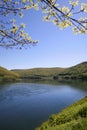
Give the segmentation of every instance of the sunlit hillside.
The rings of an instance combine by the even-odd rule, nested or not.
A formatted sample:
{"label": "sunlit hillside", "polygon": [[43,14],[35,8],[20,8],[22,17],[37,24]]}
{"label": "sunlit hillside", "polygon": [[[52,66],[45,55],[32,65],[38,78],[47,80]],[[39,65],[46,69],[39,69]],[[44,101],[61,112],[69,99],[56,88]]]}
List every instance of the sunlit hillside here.
{"label": "sunlit hillside", "polygon": [[82,99],[79,101],[70,106],[62,111],[58,114],[51,115],[48,120],[49,121],[44,122],[39,128],[36,128],[36,130],[87,130],[87,97],[83,98],[85,99]]}
{"label": "sunlit hillside", "polygon": [[19,79],[19,75],[16,73],[6,69],[2,67],[0,67],[0,81],[12,81],[17,79],[18,77]]}
{"label": "sunlit hillside", "polygon": [[60,79],[87,79],[87,62],[83,62],[83,63],[77,65],[69,68],[67,68],[61,73],[57,75],[56,76],[56,80],[57,78]]}
{"label": "sunlit hillside", "polygon": [[63,79],[61,80],[76,79],[87,79],[87,62],[84,62],[82,63],[72,67],[66,68],[40,68],[26,69],[12,70],[12,71],[17,73],[19,74],[21,78],[28,79],[54,79],[59,80]]}
{"label": "sunlit hillside", "polygon": [[15,72],[19,74],[21,78],[25,78],[38,79],[44,79],[48,78],[46,79],[51,78],[52,79],[54,75],[56,75],[63,72],[65,69],[63,68],[34,68],[32,69],[17,70],[13,70],[13,72]]}
{"label": "sunlit hillside", "polygon": [[76,80],[79,79],[86,80],[87,78],[87,62],[84,62],[82,63],[72,67],[66,68],[41,68],[25,69],[21,69],[11,70],[11,71],[6,69],[2,67],[0,67],[0,80],[2,79],[4,80],[9,79],[9,80],[13,78],[13,79],[16,78],[20,77],[22,79],[39,79],[39,80],[41,79],[46,80],[44,79],[49,79],[60,80],[58,81],[63,80],[74,80],[72,79]]}

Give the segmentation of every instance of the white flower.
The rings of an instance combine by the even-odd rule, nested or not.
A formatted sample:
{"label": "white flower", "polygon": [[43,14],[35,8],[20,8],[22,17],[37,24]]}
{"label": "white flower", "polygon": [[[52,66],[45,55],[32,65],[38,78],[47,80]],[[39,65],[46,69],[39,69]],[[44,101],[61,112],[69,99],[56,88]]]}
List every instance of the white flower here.
{"label": "white flower", "polygon": [[71,0],[69,2],[69,4],[71,4],[73,6],[78,6],[79,2],[78,0],[73,0],[75,1]]}
{"label": "white flower", "polygon": [[23,23],[21,25],[22,28],[25,28],[26,25]]}
{"label": "white flower", "polygon": [[72,22],[68,21],[70,20],[66,20],[64,21],[59,24],[59,28],[62,29],[67,27],[72,26]]}
{"label": "white flower", "polygon": [[17,25],[14,25],[10,31],[12,32],[10,33],[16,33],[18,29]]}
{"label": "white flower", "polygon": [[53,21],[52,19],[53,24],[55,25],[59,25],[59,23],[58,19],[54,19]]}
{"label": "white flower", "polygon": [[50,17],[48,16],[44,16],[43,19],[45,21],[49,21],[50,19]]}
{"label": "white flower", "polygon": [[68,7],[64,6],[62,8],[62,12],[64,12],[68,13],[70,10]]}
{"label": "white flower", "polygon": [[81,5],[81,10],[84,10],[82,11],[87,12],[87,4],[83,3]]}
{"label": "white flower", "polygon": [[38,4],[34,4],[33,8],[36,10],[39,10]]}

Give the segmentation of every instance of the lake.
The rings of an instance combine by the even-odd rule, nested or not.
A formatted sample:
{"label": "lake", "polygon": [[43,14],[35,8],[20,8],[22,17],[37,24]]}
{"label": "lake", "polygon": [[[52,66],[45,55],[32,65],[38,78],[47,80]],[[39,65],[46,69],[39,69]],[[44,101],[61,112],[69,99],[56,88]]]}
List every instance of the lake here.
{"label": "lake", "polygon": [[49,82],[45,83],[44,82],[40,83],[39,82],[35,83],[30,83],[26,82],[20,83],[14,83],[0,84],[0,130],[34,130],[36,126],[37,127],[41,125],[40,124],[48,119],[51,114],[58,113],[63,109],[71,104],[76,101],[82,98],[87,95],[87,82],[80,82],[80,81],[65,83],[52,82],[52,84],[49,80]]}

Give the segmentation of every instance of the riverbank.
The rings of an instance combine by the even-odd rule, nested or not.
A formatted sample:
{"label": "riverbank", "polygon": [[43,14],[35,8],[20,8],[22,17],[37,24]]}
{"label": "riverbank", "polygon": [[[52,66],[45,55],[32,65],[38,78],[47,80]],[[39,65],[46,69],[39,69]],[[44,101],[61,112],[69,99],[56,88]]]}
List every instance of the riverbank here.
{"label": "riverbank", "polygon": [[87,97],[84,98],[78,101],[62,111],[58,114],[55,114],[49,117],[48,121],[44,122],[40,127],[35,129],[36,130],[87,130]]}

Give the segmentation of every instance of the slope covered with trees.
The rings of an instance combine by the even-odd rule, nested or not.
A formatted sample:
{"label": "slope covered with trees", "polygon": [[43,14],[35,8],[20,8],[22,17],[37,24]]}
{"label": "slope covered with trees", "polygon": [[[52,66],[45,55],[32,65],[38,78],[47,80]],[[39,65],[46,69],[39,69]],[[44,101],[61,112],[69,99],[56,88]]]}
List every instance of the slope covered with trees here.
{"label": "slope covered with trees", "polygon": [[87,79],[87,62],[83,62],[83,63],[77,65],[66,69],[61,73],[56,76],[55,75],[56,79]]}
{"label": "slope covered with trees", "polygon": [[20,78],[25,79],[53,79],[53,76],[58,74],[64,71],[64,68],[35,68],[31,69],[27,69],[21,70],[23,69],[19,70],[11,70],[14,72],[18,73],[20,76]]}
{"label": "slope covered with trees", "polygon": [[21,70],[23,69],[19,70],[11,70],[14,72],[18,73],[20,76],[20,78],[25,79],[50,79],[61,80],[65,80],[72,79],[70,80],[75,79],[82,79],[86,80],[87,78],[87,62],[83,62],[83,63],[77,65],[69,68],[39,68],[27,69]]}
{"label": "slope covered with trees", "polygon": [[87,78],[87,62],[83,62],[83,63],[77,65],[69,68],[41,68],[25,69],[21,69],[11,70],[11,71],[6,69],[2,67],[0,67],[0,80],[12,80],[12,79],[14,80],[18,78],[23,79],[30,79],[45,80],[59,80],[57,81],[66,80],[64,81],[69,80],[79,80],[77,79],[86,80]]}

